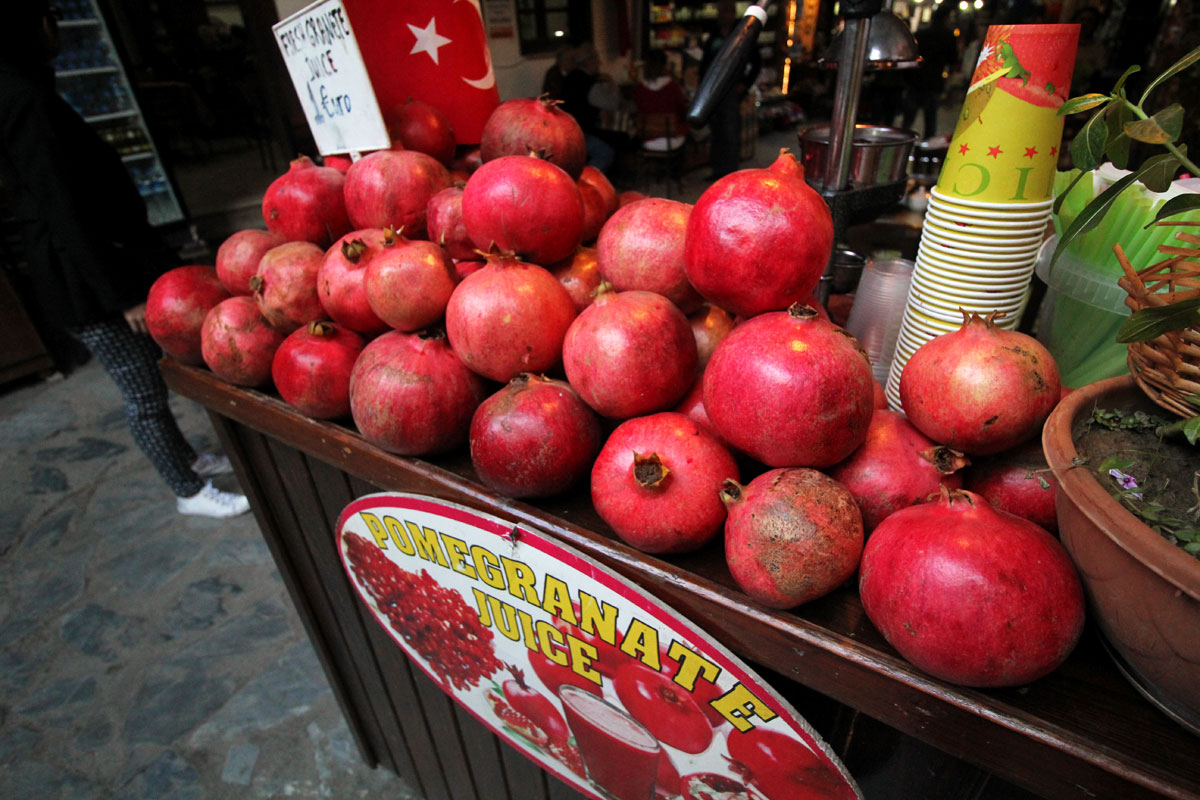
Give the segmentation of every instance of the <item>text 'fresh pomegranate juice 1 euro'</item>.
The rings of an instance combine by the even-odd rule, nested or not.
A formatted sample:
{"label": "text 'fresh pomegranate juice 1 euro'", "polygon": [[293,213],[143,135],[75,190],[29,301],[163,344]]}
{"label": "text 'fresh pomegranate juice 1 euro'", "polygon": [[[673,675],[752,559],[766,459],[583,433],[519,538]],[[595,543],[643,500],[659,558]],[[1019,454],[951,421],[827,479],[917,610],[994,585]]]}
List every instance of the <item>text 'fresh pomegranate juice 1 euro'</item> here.
{"label": "text 'fresh pomegranate juice 1 euro'", "polygon": [[574,736],[589,778],[595,785],[616,800],[650,800],[654,796],[658,764],[662,749],[655,737],[637,721],[618,708],[591,693],[565,684],[559,690],[568,725]]}

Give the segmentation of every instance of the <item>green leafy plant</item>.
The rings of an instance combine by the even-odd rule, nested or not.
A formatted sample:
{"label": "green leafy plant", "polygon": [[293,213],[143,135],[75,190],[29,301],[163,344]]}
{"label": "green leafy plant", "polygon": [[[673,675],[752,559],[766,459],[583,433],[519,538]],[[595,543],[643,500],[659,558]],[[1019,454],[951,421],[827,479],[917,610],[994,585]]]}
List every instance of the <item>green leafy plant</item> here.
{"label": "green leafy plant", "polygon": [[[1135,65],[1126,70],[1109,94],[1092,93],[1069,99],[1058,111],[1061,116],[1091,111],[1092,115],[1071,142],[1070,151],[1075,166],[1081,170],[1066,191],[1059,194],[1055,206],[1055,213],[1077,182],[1107,159],[1120,169],[1128,169],[1132,141],[1163,147],[1167,152],[1152,156],[1113,184],[1085,206],[1059,238],[1051,263],[1055,262],[1073,240],[1098,226],[1117,197],[1134,183],[1140,183],[1151,191],[1162,192],[1169,187],[1180,167],[1200,177],[1200,168],[1188,157],[1186,145],[1179,141],[1184,125],[1184,108],[1176,102],[1153,113],[1148,112],[1146,106],[1152,92],[1166,81],[1200,61],[1200,47],[1196,47],[1149,83],[1135,104],[1127,95],[1125,84],[1141,68]],[[1188,194],[1173,198],[1164,204],[1151,223],[1200,207],[1200,194]]]}

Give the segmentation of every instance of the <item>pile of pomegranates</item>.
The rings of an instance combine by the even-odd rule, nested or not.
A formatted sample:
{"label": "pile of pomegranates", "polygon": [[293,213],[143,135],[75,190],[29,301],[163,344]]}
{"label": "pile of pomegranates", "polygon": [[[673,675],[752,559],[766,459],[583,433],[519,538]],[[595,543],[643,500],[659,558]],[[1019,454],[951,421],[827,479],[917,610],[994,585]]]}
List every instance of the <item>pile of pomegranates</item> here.
{"label": "pile of pomegranates", "polygon": [[1046,529],[1054,524],[1052,479],[1035,455],[1038,432],[1061,393],[1055,361],[1035,340],[978,316],[920,348],[908,361],[899,385],[902,409],[885,409],[864,350],[811,299],[833,247],[830,212],[787,149],[766,169],[743,169],[717,181],[693,204],[617,191],[601,172],[585,165],[586,151],[578,124],[553,102],[540,99],[503,102],[487,121],[479,147],[458,145],[442,113],[415,100],[387,114],[395,144],[354,161],[297,159],[271,186],[263,200],[264,230],[239,230],[220,246],[215,269],[192,265],[168,272],[151,288],[146,315],[150,332],[169,355],[241,386],[276,389],[283,401],[311,418],[349,419],[370,444],[406,457],[468,451],[480,482],[510,497],[540,499],[587,486],[599,517],[630,547],[658,555],[722,546],[733,584],[762,606],[787,610],[858,582],[867,614],[902,655],[934,675],[960,683],[995,685],[1032,680],[1060,664],[1077,638],[1083,610],[1073,567]]}

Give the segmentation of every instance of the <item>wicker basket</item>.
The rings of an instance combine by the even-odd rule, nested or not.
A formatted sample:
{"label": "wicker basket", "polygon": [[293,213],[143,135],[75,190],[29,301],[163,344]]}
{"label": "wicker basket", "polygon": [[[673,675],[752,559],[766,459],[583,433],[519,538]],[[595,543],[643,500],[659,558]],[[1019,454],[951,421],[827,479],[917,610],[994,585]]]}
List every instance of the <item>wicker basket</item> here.
{"label": "wicker basket", "polygon": [[[1200,331],[1194,326],[1183,330],[1170,332],[1149,341],[1129,344],[1127,360],[1134,380],[1155,403],[1185,418],[1200,415],[1200,408],[1188,399],[1200,397]],[[1200,235],[1183,230],[1176,237],[1190,247],[1159,245],[1159,251],[1169,257],[1153,265],[1136,271],[1118,244],[1114,249],[1125,275],[1117,282],[1127,292],[1126,305],[1134,311],[1153,306],[1160,306],[1200,296]],[[1200,226],[1200,222],[1160,222],[1159,225]]]}

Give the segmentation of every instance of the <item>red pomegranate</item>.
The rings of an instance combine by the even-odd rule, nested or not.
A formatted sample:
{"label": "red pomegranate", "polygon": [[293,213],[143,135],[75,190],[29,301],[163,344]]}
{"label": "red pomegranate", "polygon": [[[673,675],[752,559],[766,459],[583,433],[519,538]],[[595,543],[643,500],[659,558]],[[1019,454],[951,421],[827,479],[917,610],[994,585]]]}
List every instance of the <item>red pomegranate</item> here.
{"label": "red pomegranate", "polygon": [[385,117],[385,123],[392,138],[399,141],[405,149],[428,154],[444,165],[449,165],[455,156],[456,142],[453,127],[446,115],[438,108],[426,102],[409,98],[406,102],[389,110]]}
{"label": "red pomegranate", "polygon": [[385,332],[390,327],[370,307],[365,289],[365,276],[367,268],[384,249],[385,233],[384,229],[365,229],[351,232],[340,238],[326,253],[317,276],[318,296],[327,316],[346,328],[369,337]]}
{"label": "red pomegranate", "polygon": [[670,411],[626,420],[612,432],[596,459],[591,475],[591,494],[596,511],[626,544],[648,553],[677,553],[691,551],[703,546],[719,532],[726,515],[719,494],[723,480],[739,477],[737,464],[727,449],[690,419]]}
{"label": "red pomegranate", "polygon": [[431,197],[427,206],[427,232],[429,240],[443,247],[451,258],[456,259],[477,260],[478,256],[473,243],[467,234],[462,215],[462,206],[463,186],[454,185],[441,190]]}
{"label": "red pomegranate", "polygon": [[471,274],[483,268],[486,264],[486,260],[471,260],[462,259],[458,260],[453,260],[453,271],[456,283],[461,281]]}
{"label": "red pomegranate", "polygon": [[620,208],[604,225],[596,245],[601,275],[619,291],[634,290],[652,291],[664,295],[687,315],[698,309],[703,300],[689,282],[684,269],[684,238],[692,208],[691,204],[660,198],[648,198]]}
{"label": "red pomegranate", "polygon": [[345,175],[345,205],[350,220],[355,228],[379,228],[396,227],[412,239],[425,235],[428,202],[434,194],[450,185],[449,175],[445,167],[432,156],[413,150],[384,150],[369,154],[353,164]]}
{"label": "red pomegranate", "polygon": [[612,292],[602,286],[592,305],[583,311],[570,326],[562,345],[562,356],[567,379],[588,405],[607,418],[624,419],[671,408],[678,403],[695,380],[697,356],[695,340],[686,317],[668,299],[656,293],[640,291]]}
{"label": "red pomegranate", "polygon": [[604,199],[605,217],[611,216],[618,209],[618,195],[614,186],[605,174],[597,168],[591,165],[585,165],[577,182],[583,184],[588,184],[594,187]]}
{"label": "red pomegranate", "polygon": [[734,328],[734,318],[725,310],[710,304],[703,304],[698,310],[689,315],[689,319],[697,345],[698,355],[698,370],[704,370],[716,348]]}
{"label": "red pomegranate", "polygon": [[970,462],[960,453],[931,441],[908,422],[902,414],[885,410],[876,410],[872,416],[865,441],[845,460],[828,470],[828,474],[851,492],[862,513],[864,530],[868,533],[894,511],[925,500],[942,486],[952,489],[962,488],[963,480],[960,470]]}
{"label": "red pomegranate", "polygon": [[983,687],[1012,686],[1027,683],[1054,671],[1067,657],[1080,637],[1084,620],[1084,600],[1081,584],[1068,553],[1052,535],[1033,523],[992,507],[984,498],[968,491],[944,491],[939,499],[895,512],[876,528],[865,547],[860,568],[859,594],[869,619],[904,658],[935,677],[957,684]]}
{"label": "red pomegranate", "polygon": [[622,207],[638,200],[646,199],[647,195],[638,191],[629,190],[618,193],[618,208]]}
{"label": "red pomegranate", "polygon": [[355,362],[350,381],[350,401],[352,417],[360,432],[367,441],[387,451],[406,456],[429,455],[453,450],[466,442],[472,415],[486,393],[482,380],[464,366],[442,336],[391,331],[380,336],[368,344]]}
{"label": "red pomegranate", "polygon": [[832,252],[833,229],[831,213],[821,196],[805,183],[801,164],[785,148],[770,168],[739,170],[716,181],[700,196],[688,222],[683,260],[689,281],[706,299],[738,316],[749,317],[767,311],[781,310],[807,297],[817,285]]}
{"label": "red pomegranate", "polygon": [[281,234],[257,229],[249,229],[236,232],[225,239],[219,247],[216,256],[216,270],[218,278],[231,294],[240,295],[252,295],[249,283],[256,271],[260,260],[267,251],[287,242]]}
{"label": "red pomegranate", "polygon": [[524,156],[536,151],[565,171],[573,182],[578,180],[587,161],[586,144],[582,129],[572,116],[559,108],[559,101],[543,96],[538,98],[518,98],[503,102],[490,114],[481,133],[480,154],[484,163],[506,156]]}
{"label": "red pomegranate", "polygon": [[319,297],[317,279],[325,254],[319,246],[306,242],[289,242],[267,252],[260,261],[257,273],[250,281],[250,287],[261,312],[274,327],[286,334],[314,320],[326,319],[326,314]]}
{"label": "red pomegranate", "polygon": [[280,234],[288,241],[306,241],[325,249],[335,240],[351,229],[344,194],[346,176],[335,168],[319,166],[305,155],[292,161],[288,171],[274,180],[265,192],[262,204],[262,214],[268,230]]}
{"label": "red pomegranate", "polygon": [[720,497],[729,511],[725,527],[725,555],[730,572],[738,586],[753,599],[766,606],[785,610],[832,592],[855,572],[862,552],[864,535],[861,514],[849,490],[823,473],[808,468],[783,468],[766,471],[743,487],[733,480],[726,481]]}
{"label": "red pomegranate", "polygon": [[758,726],[743,732],[735,729],[730,731],[726,740],[727,749],[735,771],[770,800],[856,800],[857,795],[847,781],[830,761],[801,741],[781,732]]}
{"label": "red pomegranate", "polygon": [[364,292],[370,308],[385,323],[398,330],[410,332],[429,327],[441,319],[457,282],[454,267],[442,247],[432,242],[408,239],[392,230],[385,229],[381,250],[366,267],[364,278]]}
{"label": "red pomegranate", "polygon": [[889,409],[889,405],[883,385],[877,379],[874,383],[874,408],[884,410]]}
{"label": "red pomegranate", "polygon": [[583,205],[578,188],[568,174],[551,162],[534,156],[502,156],[486,162],[466,182],[462,203],[462,216],[468,235],[478,250],[489,251],[494,248],[515,253],[528,261],[541,265],[552,264],[569,256],[581,242],[583,223]]}
{"label": "red pomegranate", "polygon": [[590,305],[601,282],[596,250],[590,247],[580,246],[571,257],[548,267],[552,273],[568,291],[578,313]]}
{"label": "red pomegranate", "polygon": [[729,446],[721,437],[709,418],[703,404],[703,376],[701,375],[694,383],[692,387],[680,402],[673,410],[687,417],[727,447]]}
{"label": "red pomegranate", "polygon": [[276,351],[284,339],[284,335],[268,323],[259,310],[253,298],[245,296],[233,296],[214,306],[206,315],[201,334],[203,360],[212,372],[225,381],[236,385],[254,387],[268,383],[271,378],[272,361]]}
{"label": "red pomegranate", "polygon": [[587,474],[603,442],[599,419],[566,382],[522,372],[480,405],[472,418],[469,440],[472,463],[480,480],[495,491],[515,498],[551,496],[563,492]]}
{"label": "red pomegranate", "polygon": [[583,222],[581,230],[581,241],[587,243],[594,243],[609,215],[606,199],[594,185],[580,180],[577,185],[583,207]]}
{"label": "red pomegranate", "polygon": [[991,456],[977,459],[964,473],[964,488],[982,496],[994,507],[1029,520],[1052,532],[1058,532],[1055,498],[1058,481],[1047,465],[1040,438],[1035,438],[1027,443]]}
{"label": "red pomegranate", "polygon": [[344,174],[353,162],[349,155],[335,154],[322,157],[322,166],[336,169]]}
{"label": "red pomegranate", "polygon": [[522,372],[544,372],[557,365],[562,355],[563,339],[575,316],[574,304],[563,285],[543,268],[520,260],[512,254],[489,255],[487,265],[463,279],[455,288],[446,307],[446,331],[453,350],[471,370],[495,381],[506,382]]}
{"label": "red pomegranate", "polygon": [[331,322],[314,321],[288,335],[276,351],[271,366],[272,380],[282,399],[303,414],[316,419],[337,419],[349,416],[349,380],[354,363],[364,346],[363,338],[354,331]]}
{"label": "red pomegranate", "polygon": [[475,146],[472,147],[460,147],[456,156],[448,166],[452,171],[465,173],[468,175],[472,173],[482,164],[482,160],[479,147]]}
{"label": "red pomegranate", "polygon": [[1035,338],[1019,332],[1000,329],[994,325],[995,315],[964,314],[964,325],[957,331],[939,336],[921,345],[904,366],[899,383],[900,402],[910,422],[932,439],[969,454],[989,454],[1004,451],[1035,436],[1060,398],[1061,387],[1058,370],[1052,355]]}
{"label": "red pomegranate", "polygon": [[703,753],[712,742],[714,733],[712,725],[697,701],[692,695],[669,677],[636,661],[628,661],[616,671],[613,685],[621,704],[632,717],[642,723],[651,734],[661,742],[689,754]]}
{"label": "red pomegranate", "polygon": [[727,442],[769,466],[828,467],[844,459],[864,441],[873,410],[873,376],[868,358],[854,338],[840,328],[820,318],[811,307],[794,305],[789,311],[765,313],[737,325],[717,347],[704,373],[704,404],[711,421]]}
{"label": "red pomegranate", "polygon": [[215,270],[208,266],[191,265],[172,269],[158,277],[149,289],[146,304],[146,325],[151,336],[164,352],[182,363],[197,366],[203,363],[201,348],[201,330],[205,317],[211,308],[230,297],[230,293],[219,279]]}

